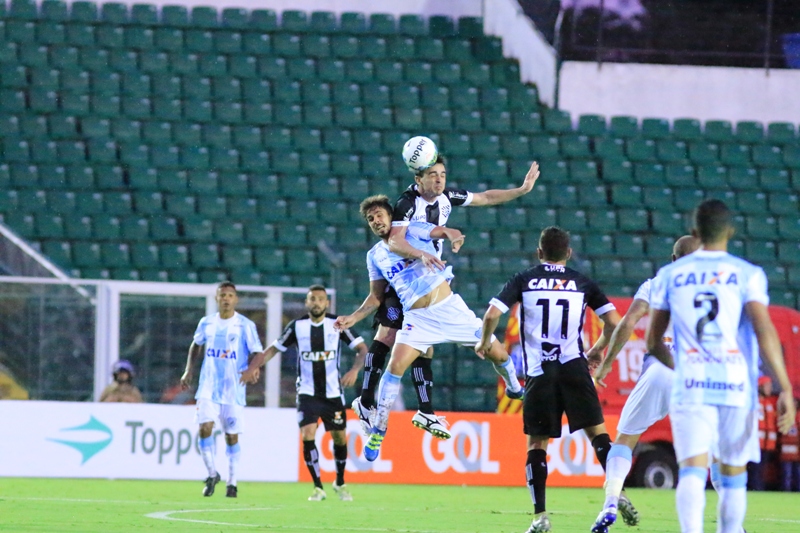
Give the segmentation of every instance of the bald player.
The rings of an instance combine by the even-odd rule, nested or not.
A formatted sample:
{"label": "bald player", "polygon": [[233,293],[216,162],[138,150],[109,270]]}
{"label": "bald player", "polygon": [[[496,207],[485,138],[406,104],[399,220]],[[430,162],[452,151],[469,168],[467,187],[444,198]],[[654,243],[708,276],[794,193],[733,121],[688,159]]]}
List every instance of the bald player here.
{"label": "bald player", "polygon": [[[604,508],[592,529],[592,533],[606,533],[609,526],[615,522],[617,509],[627,525],[636,525],[639,521],[638,513],[622,491],[624,482],[631,468],[633,451],[641,436],[648,428],[668,414],[673,375],[674,371],[646,352],[640,376],[623,408],[618,425],[616,438],[608,455],[606,469],[606,499]],[[630,338],[638,322],[649,313],[651,279],[647,279],[639,288],[630,307],[612,334],[605,360],[594,372],[597,383],[604,387],[603,379],[608,375],[618,354]],[[693,236],[687,235],[678,239],[673,246],[672,262],[699,249],[700,241]],[[663,341],[671,348],[673,335],[669,331]]]}

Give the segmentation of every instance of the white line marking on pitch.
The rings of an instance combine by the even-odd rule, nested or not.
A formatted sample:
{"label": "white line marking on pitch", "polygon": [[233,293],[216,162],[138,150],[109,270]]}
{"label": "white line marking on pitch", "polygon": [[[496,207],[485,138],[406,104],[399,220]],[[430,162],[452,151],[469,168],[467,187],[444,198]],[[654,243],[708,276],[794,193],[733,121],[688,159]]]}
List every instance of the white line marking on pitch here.
{"label": "white line marking on pitch", "polygon": [[[176,521],[213,525],[247,527],[253,527],[271,529],[294,530],[306,530],[311,529],[315,526],[285,525],[276,526],[264,524],[257,524],[222,522],[206,520],[173,517],[174,514],[194,513],[219,512],[254,511],[264,511],[277,510],[281,508],[250,508],[248,509],[205,509],[165,511],[146,514],[145,517],[163,520]],[[336,528],[338,527],[325,526],[326,531],[351,531],[374,532],[380,533],[384,532],[411,533],[447,533],[439,531],[418,530],[391,528],[369,528],[349,527]]]}

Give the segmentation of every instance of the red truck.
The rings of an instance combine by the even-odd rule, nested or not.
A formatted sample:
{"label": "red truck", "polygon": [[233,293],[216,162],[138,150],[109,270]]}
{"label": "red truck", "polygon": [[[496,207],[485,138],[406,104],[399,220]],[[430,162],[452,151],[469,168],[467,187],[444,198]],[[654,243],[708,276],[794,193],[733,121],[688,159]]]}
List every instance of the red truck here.
{"label": "red truck", "polygon": [[[670,420],[666,418],[651,427],[642,437],[635,451],[630,481],[632,485],[656,488],[674,488],[677,483],[678,470],[672,443]],[[604,380],[608,387],[598,389],[605,414],[619,415],[640,374],[645,351],[645,333],[647,325],[647,316],[638,323],[630,340],[618,355],[612,372]],[[780,306],[770,306],[770,314],[779,335],[790,378],[795,387],[800,387],[800,311]],[[587,312],[584,330],[586,345],[590,346],[602,331],[599,321],[593,313]],[[506,343],[509,348],[518,340],[518,327],[515,320],[511,319],[506,330]],[[499,396],[498,412],[519,412],[520,404]],[[622,317],[632,302],[632,298],[611,297],[611,301],[615,304]],[[776,453],[775,464],[764,465],[768,477],[776,478],[779,467]]]}

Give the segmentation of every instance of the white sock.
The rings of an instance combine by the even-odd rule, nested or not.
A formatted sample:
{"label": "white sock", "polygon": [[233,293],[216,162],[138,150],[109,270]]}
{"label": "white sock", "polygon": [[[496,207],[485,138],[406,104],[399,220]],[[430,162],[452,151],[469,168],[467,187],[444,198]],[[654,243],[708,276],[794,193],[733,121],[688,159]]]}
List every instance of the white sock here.
{"label": "white sock", "polygon": [[237,484],[236,473],[241,453],[238,441],[236,444],[226,446],[226,454],[229,460],[229,468],[228,485],[236,486]]}
{"label": "white sock", "polygon": [[619,444],[613,444],[607,456],[605,489],[606,497],[604,508],[612,506],[617,506],[620,494],[626,479],[630,471],[632,463],[632,450],[627,446]]}
{"label": "white sock", "polygon": [[745,472],[735,476],[721,476],[721,487],[719,491],[719,495],[717,529],[717,533],[741,533],[746,512],[746,495],[747,473]]}
{"label": "white sock", "polygon": [[216,474],[216,469],[214,463],[214,440],[212,435],[208,437],[199,439],[199,444],[201,455],[208,471],[208,476],[213,478]]}
{"label": "white sock", "polygon": [[516,377],[516,371],[512,360],[510,357],[503,363],[499,364],[493,363],[496,373],[500,375],[506,384],[506,388],[514,392],[518,392],[522,389],[519,381]]}
{"label": "white sock", "polygon": [[399,393],[401,377],[385,371],[380,381],[378,394],[376,423],[375,424],[380,431],[387,431],[389,412]]}
{"label": "white sock", "polygon": [[680,467],[678,486],[676,492],[676,502],[679,521],[682,533],[703,533],[703,516],[705,504],[705,489],[707,477],[707,469],[699,467]]}

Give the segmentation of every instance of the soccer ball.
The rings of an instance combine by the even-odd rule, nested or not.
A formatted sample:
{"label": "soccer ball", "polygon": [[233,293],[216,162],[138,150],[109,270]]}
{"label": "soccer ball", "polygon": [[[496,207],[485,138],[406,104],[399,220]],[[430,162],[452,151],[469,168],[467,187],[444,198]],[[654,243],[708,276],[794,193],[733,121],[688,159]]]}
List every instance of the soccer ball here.
{"label": "soccer ball", "polygon": [[402,155],[404,161],[409,170],[413,172],[420,172],[434,165],[438,156],[438,150],[434,142],[429,138],[422,136],[418,136],[410,139],[406,142],[403,148]]}

